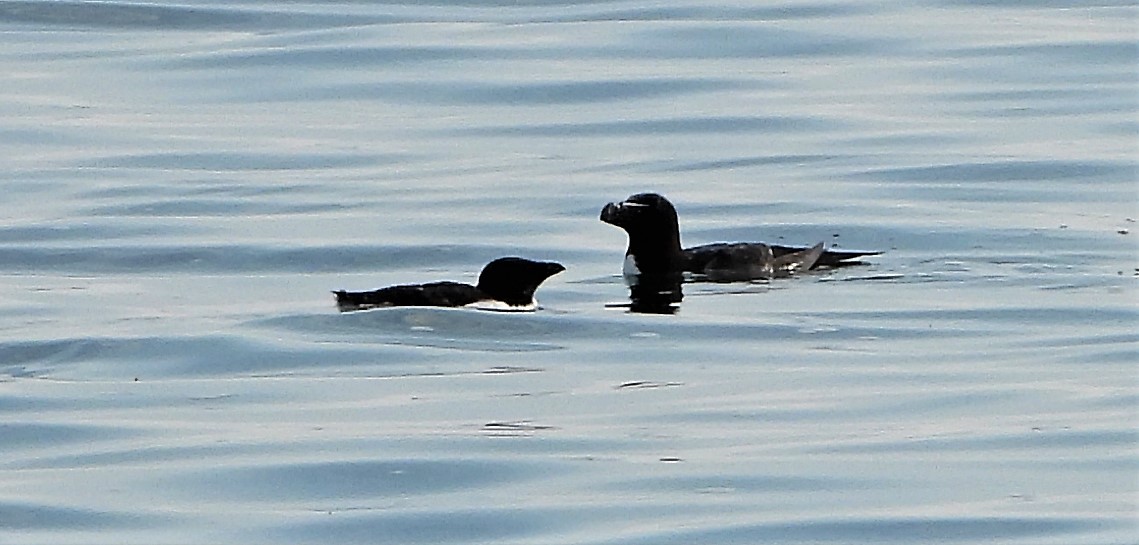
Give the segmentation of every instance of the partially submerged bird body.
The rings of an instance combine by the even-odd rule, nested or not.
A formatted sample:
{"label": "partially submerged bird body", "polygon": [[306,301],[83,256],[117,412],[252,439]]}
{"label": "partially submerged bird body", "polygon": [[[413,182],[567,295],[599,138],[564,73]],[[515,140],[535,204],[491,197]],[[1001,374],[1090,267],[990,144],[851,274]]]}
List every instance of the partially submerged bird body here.
{"label": "partially submerged bird body", "polygon": [[786,277],[798,272],[820,267],[836,267],[857,264],[858,258],[879,253],[867,252],[825,250],[821,242],[812,247],[795,247],[754,242],[716,243],[686,248],[681,247],[677,214],[673,205],[662,195],[651,193],[635,194],[622,202],[607,204],[601,211],[600,220],[624,229],[630,238],[623,270],[626,276],[647,275],[693,274],[715,281],[737,281]]}
{"label": "partially submerged bird body", "polygon": [[372,308],[398,306],[439,306],[454,307],[470,305],[488,297],[474,286],[457,282],[443,281],[423,284],[396,285],[371,291],[351,292],[340,290],[332,292],[336,295],[338,306],[343,310],[360,310]]}
{"label": "partially submerged bird body", "polygon": [[772,259],[783,259],[807,251],[813,251],[817,246],[819,251],[812,264],[802,269],[833,268],[861,264],[858,259],[866,256],[877,255],[881,252],[847,251],[826,249],[821,242],[812,247],[798,247],[757,242],[736,242],[732,243],[713,243],[686,248],[682,251],[688,258],[686,268],[687,272],[698,272],[719,257],[743,254],[754,251],[756,247],[764,247],[770,250]]}
{"label": "partially submerged bird body", "polygon": [[517,257],[507,257],[494,260],[485,267],[480,274],[478,285],[447,281],[392,286],[370,291],[352,292],[342,290],[334,291],[339,309],[343,312],[386,307],[409,306],[471,307],[489,310],[520,311],[530,311],[538,308],[534,293],[542,281],[566,269],[561,264],[553,262],[540,262]]}
{"label": "partially submerged bird body", "polygon": [[788,277],[797,272],[808,270],[814,266],[824,251],[821,241],[812,248],[781,253],[777,257],[772,247],[763,243],[723,243],[693,248],[686,251],[690,258],[688,271],[706,275],[710,280],[723,282],[744,281],[755,279],[767,279]]}

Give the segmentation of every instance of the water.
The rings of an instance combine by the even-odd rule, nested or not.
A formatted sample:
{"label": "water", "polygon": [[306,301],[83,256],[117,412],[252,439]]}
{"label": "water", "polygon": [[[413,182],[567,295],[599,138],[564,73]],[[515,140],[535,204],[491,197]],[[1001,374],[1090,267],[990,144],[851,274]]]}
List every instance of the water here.
{"label": "water", "polygon": [[[430,4],[201,2],[154,4],[0,1],[0,152],[0,218],[0,543],[1134,543],[1139,540],[1139,370],[1137,226],[1137,8],[1133,2],[925,2],[911,6],[865,3],[434,2]],[[602,204],[651,189],[677,203],[685,243],[752,240],[886,250],[868,266],[764,284],[690,284],[676,316],[630,314],[620,272],[625,235],[596,219]],[[538,290],[544,311],[523,315],[443,309],[400,309],[338,314],[329,291],[442,279],[473,281],[483,263],[505,254],[557,260],[569,267]]]}

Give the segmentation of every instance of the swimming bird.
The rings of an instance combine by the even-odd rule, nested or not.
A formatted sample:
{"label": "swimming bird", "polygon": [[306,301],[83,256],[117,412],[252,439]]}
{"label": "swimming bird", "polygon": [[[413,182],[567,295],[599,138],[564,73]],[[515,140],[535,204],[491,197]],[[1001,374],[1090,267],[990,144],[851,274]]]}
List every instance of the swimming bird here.
{"label": "swimming bird", "polygon": [[487,310],[514,311],[532,311],[538,308],[534,294],[539,285],[548,278],[566,269],[560,263],[534,261],[518,257],[503,257],[490,262],[481,271],[477,286],[458,282],[444,281],[421,284],[398,285],[365,292],[334,291],[339,309],[343,312],[383,307],[410,306],[469,307]]}
{"label": "swimming bird", "polygon": [[681,246],[677,213],[671,202],[663,196],[655,193],[641,193],[630,196],[625,201],[608,203],[601,211],[600,220],[627,231],[629,243],[623,268],[625,276],[696,274],[713,281],[736,281],[785,277],[797,272],[820,267],[835,267],[857,264],[856,258],[880,254],[875,252],[825,250],[821,242],[809,248],[757,243],[716,243],[686,248]]}

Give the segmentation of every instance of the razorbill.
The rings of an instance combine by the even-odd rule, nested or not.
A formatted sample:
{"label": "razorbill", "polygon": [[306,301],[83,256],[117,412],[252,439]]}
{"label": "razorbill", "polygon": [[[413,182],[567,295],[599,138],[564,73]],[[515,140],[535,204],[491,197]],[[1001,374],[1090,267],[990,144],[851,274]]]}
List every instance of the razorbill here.
{"label": "razorbill", "polygon": [[856,258],[881,253],[869,252],[824,250],[822,242],[810,248],[801,248],[761,243],[715,243],[682,249],[676,209],[664,196],[653,193],[640,193],[632,196],[621,202],[607,204],[601,211],[600,220],[626,230],[629,241],[623,271],[626,276],[648,276],[692,273],[714,281],[726,282],[783,277],[802,270],[820,267],[835,267],[857,264]]}
{"label": "razorbill", "polygon": [[382,307],[409,306],[468,307],[486,310],[515,311],[532,311],[538,309],[534,294],[539,285],[549,277],[565,270],[564,266],[555,262],[540,262],[517,257],[503,257],[495,260],[486,265],[481,272],[477,286],[459,282],[444,281],[421,284],[398,285],[365,292],[334,291],[339,309],[344,312]]}

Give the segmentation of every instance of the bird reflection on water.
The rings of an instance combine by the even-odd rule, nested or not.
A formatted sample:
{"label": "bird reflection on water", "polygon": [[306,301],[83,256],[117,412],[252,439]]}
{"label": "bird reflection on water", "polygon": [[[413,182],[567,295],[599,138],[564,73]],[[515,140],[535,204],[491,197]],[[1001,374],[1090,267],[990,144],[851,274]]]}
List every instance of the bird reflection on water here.
{"label": "bird reflection on water", "polygon": [[675,314],[679,309],[679,305],[683,298],[682,286],[683,280],[682,275],[675,274],[667,275],[638,275],[625,277],[630,291],[630,298],[629,311],[635,313],[658,314]]}

